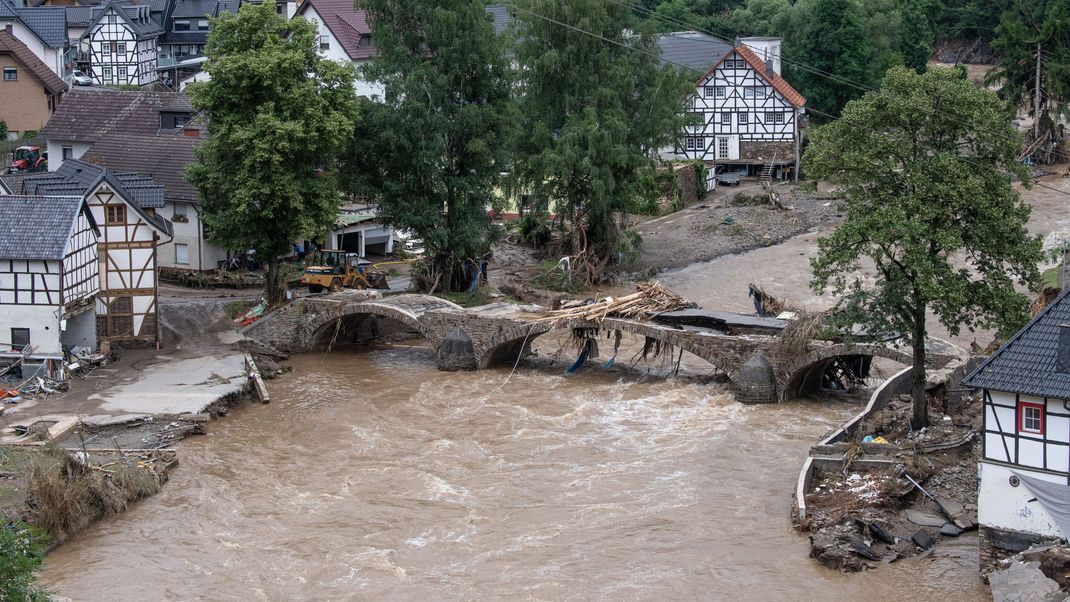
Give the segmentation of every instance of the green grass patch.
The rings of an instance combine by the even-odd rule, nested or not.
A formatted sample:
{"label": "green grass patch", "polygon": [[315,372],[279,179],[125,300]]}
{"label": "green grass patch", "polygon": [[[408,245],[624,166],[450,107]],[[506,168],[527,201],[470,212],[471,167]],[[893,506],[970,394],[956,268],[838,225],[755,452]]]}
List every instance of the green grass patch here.
{"label": "green grass patch", "polygon": [[492,301],[488,288],[480,286],[471,292],[461,292],[437,293],[436,296],[454,303],[463,307],[474,307],[488,304]]}

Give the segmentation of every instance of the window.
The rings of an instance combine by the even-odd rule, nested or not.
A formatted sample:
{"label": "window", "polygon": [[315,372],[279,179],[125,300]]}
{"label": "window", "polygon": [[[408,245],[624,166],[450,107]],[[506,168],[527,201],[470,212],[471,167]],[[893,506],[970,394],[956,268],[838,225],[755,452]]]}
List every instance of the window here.
{"label": "window", "polygon": [[689,112],[687,116],[687,121],[686,125],[697,130],[701,130],[705,123],[704,113],[700,112]]}
{"label": "window", "polygon": [[125,42],[118,42],[117,45],[117,52],[120,54],[125,54],[127,50]]}
{"label": "window", "polygon": [[189,265],[189,253],[188,244],[176,243],[175,246],[175,263],[181,265]]}
{"label": "window", "polygon": [[747,125],[749,122],[749,113],[739,113],[737,119],[739,125]]}
{"label": "window", "polygon": [[64,145],[66,146],[62,146],[62,159],[65,161],[73,158],[73,150],[72,146],[68,146]]}
{"label": "window", "polygon": [[1044,407],[1041,403],[1019,402],[1019,420],[1018,429],[1020,432],[1044,435]]}
{"label": "window", "polygon": [[744,88],[744,98],[751,99],[755,97],[755,88],[749,86]]}
{"label": "window", "polygon": [[727,88],[724,86],[716,86],[716,98],[725,98],[727,95]]}
{"label": "window", "polygon": [[17,81],[17,68],[13,67],[3,67],[3,81]]}
{"label": "window", "polygon": [[766,112],[764,117],[765,123],[770,124],[785,124],[785,114],[782,112]]}
{"label": "window", "polygon": [[721,114],[721,124],[727,126],[732,126],[732,114],[727,112]]}
{"label": "window", "polygon": [[117,76],[122,79],[125,79],[127,76],[127,67],[123,66],[119,66],[121,67],[117,67]]}
{"label": "window", "polygon": [[21,351],[30,344],[30,328],[11,328],[11,348],[16,351]]}
{"label": "window", "polygon": [[767,95],[767,88],[764,86],[759,86],[754,89],[755,98],[765,98]]}
{"label": "window", "polygon": [[321,50],[330,50],[330,39],[328,34],[324,34],[319,36],[319,46]]}
{"label": "window", "polygon": [[103,67],[102,70],[102,78],[105,80],[110,80],[112,77],[112,68],[110,67]]}
{"label": "window", "polygon": [[188,223],[188,207],[183,203],[175,203],[173,212],[172,221],[182,223]]}
{"label": "window", "polygon": [[110,225],[117,224],[125,224],[126,220],[126,209],[125,205],[119,204],[111,204],[105,206],[105,223]]}
{"label": "window", "polygon": [[199,19],[197,23],[198,29],[202,31],[209,31],[209,21],[206,19]]}
{"label": "window", "polygon": [[720,159],[729,159],[729,142],[727,138],[717,138],[717,157]]}
{"label": "window", "polygon": [[699,151],[704,150],[704,145],[703,141],[701,137],[685,137],[685,147],[687,151]]}
{"label": "window", "polygon": [[174,19],[174,31],[190,31],[191,23],[189,19]]}
{"label": "window", "polygon": [[707,98],[713,98],[715,94],[715,87],[710,86],[706,86],[705,88],[704,86],[704,97]]}
{"label": "window", "polygon": [[116,21],[116,15],[114,14],[108,14],[107,17],[106,22],[109,23],[115,23]]}

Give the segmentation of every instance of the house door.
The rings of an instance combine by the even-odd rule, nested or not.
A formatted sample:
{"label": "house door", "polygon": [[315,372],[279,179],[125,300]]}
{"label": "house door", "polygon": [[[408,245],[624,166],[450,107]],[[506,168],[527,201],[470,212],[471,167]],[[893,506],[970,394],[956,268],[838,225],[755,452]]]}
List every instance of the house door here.
{"label": "house door", "polygon": [[722,136],[716,138],[716,158],[719,160],[739,160],[739,144],[737,136]]}

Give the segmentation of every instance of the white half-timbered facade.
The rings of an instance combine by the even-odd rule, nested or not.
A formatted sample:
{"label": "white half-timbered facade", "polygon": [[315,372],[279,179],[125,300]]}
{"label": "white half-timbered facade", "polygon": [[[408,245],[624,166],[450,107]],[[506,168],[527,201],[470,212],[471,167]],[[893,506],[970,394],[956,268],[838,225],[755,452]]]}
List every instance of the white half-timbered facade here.
{"label": "white half-timbered facade", "polygon": [[84,36],[88,41],[89,65],[90,73],[95,85],[129,85],[144,86],[158,81],[158,39],[163,31],[151,17],[149,4],[125,6],[109,3],[95,11],[95,16],[86,29]]}
{"label": "white half-timbered facade", "polygon": [[980,526],[983,561],[1022,550],[1033,544],[1070,537],[1070,516],[1065,516],[1057,504],[1050,504],[1051,497],[1070,501],[1070,296],[1063,294],[965,379],[963,384],[983,390],[983,446],[979,467],[978,522]]}
{"label": "white half-timbered facade", "polygon": [[99,337],[109,340],[136,340],[159,343],[157,249],[162,235],[170,236],[159,222],[133,203],[115,181],[105,178],[87,193],[86,201],[102,229],[99,240],[100,258],[100,293],[97,298],[97,329]]}
{"label": "white half-timbered facade", "polygon": [[797,167],[800,138],[800,123],[805,99],[779,75],[780,43],[778,39],[744,39],[720,59],[697,81],[695,94],[688,101],[688,122],[680,142],[673,154],[676,159],[701,160],[714,164],[773,166],[777,175],[786,174],[782,169],[786,166]]}
{"label": "white half-timbered facade", "polygon": [[83,198],[76,196],[63,197],[8,195],[0,199],[0,249],[0,360],[27,354],[23,370],[41,367],[50,378],[63,378],[64,351],[76,347],[96,348],[95,300],[99,289],[97,238],[100,231]]}

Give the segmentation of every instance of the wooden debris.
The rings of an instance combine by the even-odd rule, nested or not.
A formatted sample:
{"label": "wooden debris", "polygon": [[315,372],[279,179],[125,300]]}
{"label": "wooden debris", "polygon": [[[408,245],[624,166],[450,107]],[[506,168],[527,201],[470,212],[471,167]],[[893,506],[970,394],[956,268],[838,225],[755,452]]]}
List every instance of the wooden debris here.
{"label": "wooden debris", "polygon": [[637,283],[638,292],[619,298],[608,297],[593,301],[567,301],[561,304],[560,309],[552,311],[535,322],[549,322],[555,327],[563,323],[575,320],[599,323],[608,317],[643,319],[651,314],[682,309],[690,306],[688,301],[665,288],[657,281],[650,283]]}

